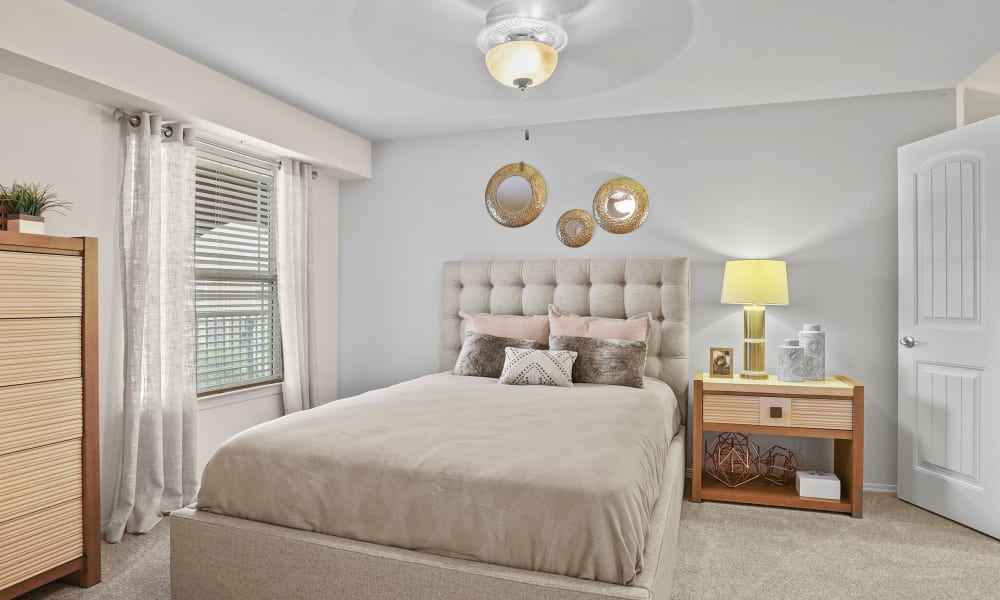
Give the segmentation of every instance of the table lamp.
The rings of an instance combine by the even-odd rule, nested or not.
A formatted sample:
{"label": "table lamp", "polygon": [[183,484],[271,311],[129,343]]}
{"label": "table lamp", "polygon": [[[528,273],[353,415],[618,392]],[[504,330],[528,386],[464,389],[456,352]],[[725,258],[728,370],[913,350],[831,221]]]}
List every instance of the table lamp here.
{"label": "table lamp", "polygon": [[767,379],[768,375],[765,369],[765,305],[785,305],[789,304],[786,267],[785,261],[773,260],[735,260],[726,262],[720,303],[727,304],[744,304],[744,331],[743,366],[742,378],[751,379]]}

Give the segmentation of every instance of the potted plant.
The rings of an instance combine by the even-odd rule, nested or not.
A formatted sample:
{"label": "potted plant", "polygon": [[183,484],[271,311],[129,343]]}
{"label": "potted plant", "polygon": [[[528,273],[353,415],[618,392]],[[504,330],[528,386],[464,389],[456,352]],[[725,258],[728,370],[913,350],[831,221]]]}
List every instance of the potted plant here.
{"label": "potted plant", "polygon": [[40,234],[45,234],[44,213],[53,212],[60,214],[65,214],[64,210],[71,206],[71,202],[59,199],[56,193],[51,190],[51,186],[45,186],[35,183],[21,183],[15,182],[9,187],[0,186],[0,208],[6,217],[7,231],[14,232]]}

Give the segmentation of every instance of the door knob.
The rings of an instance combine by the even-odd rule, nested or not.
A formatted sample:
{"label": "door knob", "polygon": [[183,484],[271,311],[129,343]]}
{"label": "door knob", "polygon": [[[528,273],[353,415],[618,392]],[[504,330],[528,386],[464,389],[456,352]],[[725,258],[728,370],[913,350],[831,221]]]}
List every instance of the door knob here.
{"label": "door knob", "polygon": [[907,335],[899,339],[899,344],[907,348],[912,348],[916,345],[920,343],[920,342],[912,337]]}

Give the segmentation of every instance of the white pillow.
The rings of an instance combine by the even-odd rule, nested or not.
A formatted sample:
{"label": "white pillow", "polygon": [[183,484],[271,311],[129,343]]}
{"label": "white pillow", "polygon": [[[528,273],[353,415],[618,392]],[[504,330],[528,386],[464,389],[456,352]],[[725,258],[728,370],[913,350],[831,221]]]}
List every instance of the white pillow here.
{"label": "white pillow", "polygon": [[516,385],[542,385],[566,387],[572,387],[572,368],[578,353],[574,351],[564,350],[553,351],[507,347],[505,351],[505,361],[498,383]]}

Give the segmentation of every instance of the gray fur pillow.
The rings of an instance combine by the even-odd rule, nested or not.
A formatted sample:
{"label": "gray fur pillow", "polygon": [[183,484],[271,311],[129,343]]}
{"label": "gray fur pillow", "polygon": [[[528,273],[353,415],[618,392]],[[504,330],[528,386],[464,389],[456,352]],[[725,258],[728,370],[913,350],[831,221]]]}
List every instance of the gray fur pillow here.
{"label": "gray fur pillow", "polygon": [[523,340],[496,336],[468,331],[466,335],[456,364],[452,372],[456,375],[499,378],[503,369],[505,358],[505,348],[510,347],[526,349],[546,349],[546,343],[532,340]]}
{"label": "gray fur pillow", "polygon": [[549,338],[549,350],[568,350],[577,352],[578,356],[573,366],[573,382],[578,383],[591,383],[626,386],[638,388],[644,388],[643,380],[647,350],[647,343],[640,341],[635,341],[554,335]]}

